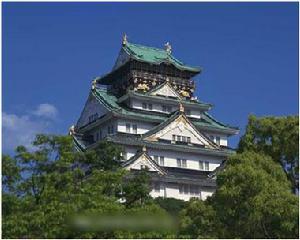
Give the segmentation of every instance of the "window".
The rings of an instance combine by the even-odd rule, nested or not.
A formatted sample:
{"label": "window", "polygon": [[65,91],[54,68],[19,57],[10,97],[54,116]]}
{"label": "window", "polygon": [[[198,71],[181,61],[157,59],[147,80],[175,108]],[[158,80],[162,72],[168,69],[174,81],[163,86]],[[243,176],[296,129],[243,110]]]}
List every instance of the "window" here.
{"label": "window", "polygon": [[177,141],[181,141],[181,136],[177,135]]}
{"label": "window", "polygon": [[189,192],[189,185],[186,185],[185,183],[184,188],[184,194],[188,194]]}
{"label": "window", "polygon": [[175,141],[176,141],[176,135],[172,135],[172,140]]}
{"label": "window", "polygon": [[183,189],[183,185],[181,184],[179,184],[179,193],[182,194],[183,194],[184,190]]}
{"label": "window", "polygon": [[126,133],[130,133],[130,124],[128,123],[126,123]]}
{"label": "window", "polygon": [[146,169],[147,167],[148,166],[141,164],[143,165],[140,165],[141,170],[142,169]]}
{"label": "window", "polygon": [[154,184],[154,188],[155,192],[160,192],[160,184],[161,183],[157,182],[155,183]]}
{"label": "window", "polygon": [[191,138],[189,137],[187,137],[187,142],[190,143],[191,143]]}
{"label": "window", "polygon": [[209,169],[209,162],[205,162],[205,170],[208,171]]}
{"label": "window", "polygon": [[177,167],[181,167],[181,159],[177,159]]}
{"label": "window", "polygon": [[214,141],[214,137],[215,136],[211,135],[208,137],[213,141]]}
{"label": "window", "polygon": [[162,107],[162,111],[165,112],[171,112],[172,111],[172,107],[170,106],[163,105]]}
{"label": "window", "polygon": [[160,156],[160,160],[159,165],[164,166],[164,156]]}
{"label": "window", "polygon": [[190,116],[191,114],[191,110],[188,109],[185,111],[186,115]]}
{"label": "window", "polygon": [[177,161],[177,167],[186,168],[187,166],[187,160],[186,159],[182,159],[178,158]]}
{"label": "window", "polygon": [[200,170],[204,170],[204,162],[203,161],[199,161],[199,168]]}
{"label": "window", "polygon": [[158,163],[158,156],[156,155],[153,157],[155,162]]}
{"label": "window", "polygon": [[134,124],[132,125],[133,131],[134,132],[132,133],[137,134],[137,126],[138,125]]}
{"label": "window", "polygon": [[220,137],[218,135],[216,138],[216,142],[219,146],[220,144]]}
{"label": "window", "polygon": [[182,142],[187,142],[187,138],[184,136],[182,136]]}
{"label": "window", "polygon": [[152,108],[153,108],[151,103],[147,104],[148,103],[142,103],[142,107],[143,109],[147,109],[152,110]]}
{"label": "window", "polygon": [[96,136],[96,141],[100,140],[99,139],[99,133],[97,131]]}

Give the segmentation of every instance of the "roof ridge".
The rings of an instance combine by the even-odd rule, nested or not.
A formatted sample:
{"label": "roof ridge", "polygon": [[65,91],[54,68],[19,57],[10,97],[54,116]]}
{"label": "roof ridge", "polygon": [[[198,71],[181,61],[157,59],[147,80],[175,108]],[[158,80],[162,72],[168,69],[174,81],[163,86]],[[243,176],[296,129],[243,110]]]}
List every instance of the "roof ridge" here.
{"label": "roof ridge", "polygon": [[161,52],[166,52],[166,50],[164,49],[150,46],[142,45],[143,44],[131,43],[127,42],[125,46],[128,44],[131,45],[138,46],[136,47],[149,48],[154,50],[163,51]]}

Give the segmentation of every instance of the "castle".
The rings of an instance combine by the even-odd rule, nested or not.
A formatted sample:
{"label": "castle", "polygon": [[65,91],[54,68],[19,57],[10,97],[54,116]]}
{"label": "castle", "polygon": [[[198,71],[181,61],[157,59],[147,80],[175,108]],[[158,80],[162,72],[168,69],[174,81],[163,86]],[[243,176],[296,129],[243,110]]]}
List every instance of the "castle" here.
{"label": "castle", "polygon": [[80,151],[95,147],[98,141],[109,141],[122,146],[124,148],[122,166],[130,171],[138,171],[144,168],[151,172],[152,186],[151,196],[156,197],[171,197],[188,201],[192,196],[204,199],[213,194],[216,188],[215,173],[221,169],[227,157],[234,152],[227,144],[227,138],[238,133],[238,128],[227,125],[213,118],[208,112],[212,107],[210,103],[206,103],[194,96],[195,88],[195,82],[192,78],[201,73],[201,69],[187,65],[173,56],[171,46],[168,42],[163,49],[156,48],[130,43],[125,35],[122,41],[121,49],[111,72],[94,80],[87,100],[78,122],[71,130],[75,146]]}

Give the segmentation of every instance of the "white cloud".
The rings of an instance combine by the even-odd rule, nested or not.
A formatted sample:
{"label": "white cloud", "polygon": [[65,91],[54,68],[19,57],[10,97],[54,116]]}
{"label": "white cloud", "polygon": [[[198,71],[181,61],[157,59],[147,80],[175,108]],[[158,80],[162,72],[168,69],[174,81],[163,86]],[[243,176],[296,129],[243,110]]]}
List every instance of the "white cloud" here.
{"label": "white cloud", "polygon": [[55,119],[57,116],[58,112],[55,106],[52,105],[47,103],[43,103],[45,104],[41,104],[37,107],[38,108],[31,113],[39,117],[43,117],[51,119]]}
{"label": "white cloud", "polygon": [[23,115],[9,114],[5,112],[2,113],[2,149],[4,153],[11,152],[19,145],[23,145],[29,149],[33,148],[32,144],[31,144],[37,134],[42,133],[49,133],[53,126],[53,119],[57,116],[58,112],[56,108],[52,105],[48,104],[40,104],[35,111],[31,111],[30,114]]}

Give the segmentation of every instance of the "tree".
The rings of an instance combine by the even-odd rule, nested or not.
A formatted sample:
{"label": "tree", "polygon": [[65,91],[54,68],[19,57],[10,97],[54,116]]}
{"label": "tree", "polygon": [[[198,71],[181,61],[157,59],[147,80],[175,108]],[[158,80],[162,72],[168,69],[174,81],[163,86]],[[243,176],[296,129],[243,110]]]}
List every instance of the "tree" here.
{"label": "tree", "polygon": [[250,115],[244,136],[241,139],[238,148],[238,152],[249,151],[253,151],[268,155],[275,161],[281,164],[281,165],[286,172],[291,183],[294,191],[299,190],[298,180],[299,160],[299,116],[275,117],[266,117],[258,118],[253,115]]}
{"label": "tree", "polygon": [[168,198],[158,197],[154,199],[154,202],[160,206],[160,207],[164,209],[169,213],[174,216],[177,216],[179,213],[187,204],[185,201],[173,198]]}
{"label": "tree", "polygon": [[204,201],[197,199],[191,199],[181,213],[179,217],[180,221],[180,227],[179,238],[218,238],[218,233],[219,229],[216,212],[209,200]]}
{"label": "tree", "polygon": [[[108,217],[115,216],[114,221],[129,216],[148,216],[152,214],[154,218],[160,219],[167,216],[166,212],[158,206],[154,204],[149,195],[149,177],[143,172],[135,176],[120,168],[120,157],[121,149],[114,144],[101,142],[96,148],[82,153],[74,151],[72,138],[68,136],[38,135],[33,143],[34,151],[28,151],[24,146],[18,146],[15,157],[3,156],[3,176],[2,180],[7,190],[3,195],[2,233],[4,238],[114,238],[118,237],[163,238],[170,236],[171,232],[167,229],[155,229],[155,225],[144,229],[125,229],[121,227],[110,228],[97,224],[100,220],[107,221]],[[125,198],[125,203],[120,202],[120,198]]]}
{"label": "tree", "polygon": [[224,238],[298,238],[298,198],[289,191],[290,184],[280,166],[275,163],[270,157],[252,152],[246,152],[232,156],[229,160],[225,170],[218,175],[217,180],[218,189],[212,199],[212,205],[215,210],[222,229],[224,230],[219,237]]}
{"label": "tree", "polygon": [[289,191],[290,183],[281,167],[268,156],[252,152],[245,152],[233,156],[228,159],[226,169],[217,175],[217,183],[218,187],[214,195],[205,201],[195,199],[190,201],[188,205],[181,213],[180,222],[181,230],[180,232],[183,237],[202,238],[299,238],[298,197]]}

